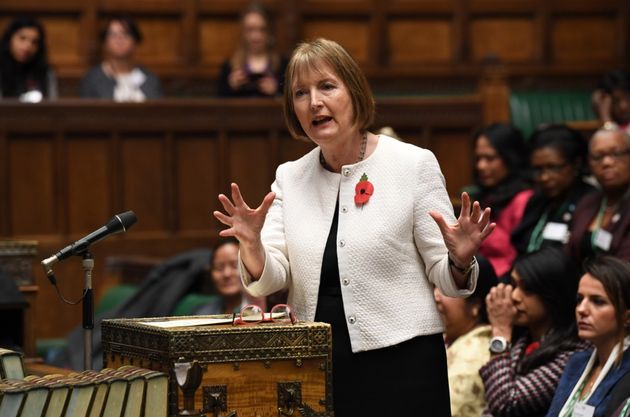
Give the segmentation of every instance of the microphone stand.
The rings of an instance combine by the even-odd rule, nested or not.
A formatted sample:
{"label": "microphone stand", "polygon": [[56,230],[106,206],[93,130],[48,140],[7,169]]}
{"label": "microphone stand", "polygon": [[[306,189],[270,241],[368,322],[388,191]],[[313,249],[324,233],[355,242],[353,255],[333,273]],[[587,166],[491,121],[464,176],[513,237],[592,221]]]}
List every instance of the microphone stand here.
{"label": "microphone stand", "polygon": [[84,272],[84,295],[82,304],[84,337],[84,369],[89,370],[93,369],[92,362],[93,341],[92,336],[94,325],[94,299],[92,287],[92,272],[94,265],[94,260],[88,250],[86,250],[81,254],[82,258],[82,264]]}

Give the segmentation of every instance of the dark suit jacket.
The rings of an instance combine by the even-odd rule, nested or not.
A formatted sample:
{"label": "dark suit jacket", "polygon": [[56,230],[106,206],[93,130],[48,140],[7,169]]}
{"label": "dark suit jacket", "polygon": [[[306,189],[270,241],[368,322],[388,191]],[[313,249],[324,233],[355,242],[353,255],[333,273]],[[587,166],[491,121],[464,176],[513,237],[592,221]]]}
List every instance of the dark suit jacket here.
{"label": "dark suit jacket", "polygon": [[[589,254],[583,252],[582,243],[584,237],[588,232],[589,225],[598,214],[603,197],[602,192],[594,192],[583,197],[575,211],[571,228],[571,235],[567,247],[571,256],[580,264]],[[620,217],[616,222],[612,222],[604,229],[612,234],[612,240],[610,248],[606,253],[623,259],[630,260],[630,194],[626,192],[626,195],[622,201],[619,210]]]}
{"label": "dark suit jacket", "polygon": [[[567,363],[551,404],[546,417],[557,417],[585,369],[593,350],[574,353]],[[622,361],[619,367],[613,367],[604,378],[587,402],[587,404],[595,407],[594,417],[601,417],[605,416],[605,412],[611,407],[616,408],[617,404],[612,404],[613,391],[619,381],[630,373],[630,349],[626,349]]]}
{"label": "dark suit jacket", "polygon": [[[183,296],[190,292],[200,281],[207,279],[206,269],[210,262],[211,251],[206,249],[199,249],[182,253],[171,258],[150,271],[139,287],[138,291],[126,300],[119,306],[99,316],[95,317],[93,333],[93,350],[92,354],[93,364],[93,369],[101,369],[103,365],[103,353],[101,341],[101,321],[105,318],[121,318],[160,317],[167,316],[171,313]],[[55,365],[67,367],[78,370],[83,368],[83,351],[84,347],[82,326],[78,326],[68,336],[68,347]]]}

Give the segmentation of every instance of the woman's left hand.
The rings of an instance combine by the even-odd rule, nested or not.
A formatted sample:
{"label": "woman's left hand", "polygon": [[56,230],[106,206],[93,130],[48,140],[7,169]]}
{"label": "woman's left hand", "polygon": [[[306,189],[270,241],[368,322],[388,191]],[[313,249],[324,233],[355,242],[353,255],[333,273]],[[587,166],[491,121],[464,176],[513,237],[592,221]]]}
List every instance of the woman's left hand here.
{"label": "woman's left hand", "polygon": [[472,203],[468,194],[465,191],[461,196],[462,204],[460,215],[455,224],[448,225],[440,213],[432,211],[429,213],[439,227],[442,234],[451,259],[460,267],[465,267],[469,265],[473,257],[477,252],[481,244],[494,229],[496,224],[490,222],[490,208],[486,208],[482,212],[479,202]]}

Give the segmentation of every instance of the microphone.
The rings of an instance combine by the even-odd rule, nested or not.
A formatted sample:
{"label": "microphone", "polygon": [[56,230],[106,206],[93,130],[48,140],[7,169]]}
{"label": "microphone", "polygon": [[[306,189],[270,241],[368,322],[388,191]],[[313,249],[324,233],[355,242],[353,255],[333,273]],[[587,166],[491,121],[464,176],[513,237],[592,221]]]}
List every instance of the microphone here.
{"label": "microphone", "polygon": [[89,246],[113,234],[124,232],[138,221],[134,211],[127,211],[113,216],[106,225],[87,235],[62,249],[54,255],[46,259],[41,262],[46,274],[50,277],[53,273],[52,268],[52,264],[74,255],[81,254],[86,251]]}

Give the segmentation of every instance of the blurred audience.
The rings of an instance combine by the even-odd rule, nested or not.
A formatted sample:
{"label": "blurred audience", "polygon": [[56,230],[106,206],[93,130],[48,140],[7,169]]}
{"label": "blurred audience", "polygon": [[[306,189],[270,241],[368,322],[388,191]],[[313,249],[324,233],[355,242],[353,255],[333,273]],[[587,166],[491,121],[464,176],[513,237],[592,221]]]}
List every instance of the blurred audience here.
{"label": "blurred audience", "polygon": [[103,58],[102,62],[93,68],[83,77],[80,87],[80,96],[84,98],[109,99],[118,102],[140,102],[150,99],[162,98],[162,90],[160,81],[155,74],[135,62],[134,55],[137,46],[142,40],[142,35],[136,24],[131,18],[122,16],[110,19],[101,33],[101,39]]}
{"label": "blurred audience", "polygon": [[[602,417],[611,415],[624,404],[624,400],[628,397],[628,376],[630,376],[630,352],[627,348],[630,344],[630,263],[610,256],[601,256],[587,262],[585,266],[585,274],[580,278],[575,313],[577,321],[579,337],[592,343],[595,349],[577,353],[571,357],[562,376],[547,417],[584,416]],[[626,391],[621,392],[617,387]]]}
{"label": "blurred audience", "polygon": [[250,303],[253,303],[265,309],[265,303],[264,298],[255,299],[245,293],[238,270],[238,260],[239,242],[234,238],[224,238],[213,248],[210,263],[210,273],[214,293],[219,296],[208,304],[201,306],[195,310],[194,314],[230,314],[234,312],[239,312],[241,308]]}
{"label": "blurred audience", "polygon": [[41,23],[33,17],[21,16],[14,19],[9,23],[3,34],[1,43],[0,70],[0,97],[7,98],[17,98],[22,101],[29,102],[38,102],[44,99],[56,99],[58,95],[57,82],[55,74],[48,62],[45,31]]}
{"label": "blurred audience", "polygon": [[629,133],[630,133],[630,72],[619,69],[615,69],[606,73],[602,78],[592,96],[592,101],[594,110],[597,116],[602,123],[609,128],[617,126]]}
{"label": "blurred audience", "polygon": [[599,253],[606,253],[624,259],[630,259],[630,136],[617,128],[597,130],[591,139],[589,145],[589,162],[591,171],[601,187],[600,191],[585,196],[577,206],[574,216],[568,248],[574,260],[580,264],[585,259]]}
{"label": "blurred audience", "polygon": [[496,222],[496,228],[492,233],[482,244],[479,252],[490,261],[498,277],[508,274],[517,253],[511,242],[511,235],[515,227],[520,223],[527,203],[533,193],[527,178],[527,149],[522,135],[519,130],[510,125],[501,123],[496,123],[479,130],[474,136],[474,144],[475,166],[474,176],[477,190],[471,190],[471,199],[479,201],[482,207],[491,207],[491,221]]}
{"label": "blurred audience", "polygon": [[272,34],[272,22],[266,10],[260,4],[252,3],[244,12],[241,17],[241,43],[230,59],[225,62],[222,66],[218,80],[218,95],[224,97],[267,97],[276,96],[282,93],[282,89],[287,61],[274,51],[274,40]]}
{"label": "blurred audience", "polygon": [[490,358],[488,347],[491,337],[491,330],[486,309],[485,299],[492,286],[496,284],[497,278],[491,265],[483,256],[477,256],[477,261],[479,265],[479,274],[475,291],[467,298],[454,298],[444,296],[436,286],[434,290],[436,305],[445,327],[445,342],[447,346],[447,354],[448,376],[452,417],[479,417],[485,406],[485,396],[483,383],[479,374],[479,370]]}
{"label": "blurred audience", "polygon": [[490,290],[486,303],[493,338],[490,343],[491,360],[479,370],[485,387],[487,406],[483,416],[506,417],[527,416],[531,417],[542,416],[546,414],[569,356],[577,350],[584,350],[588,345],[578,339],[575,321],[575,299],[578,276],[576,267],[560,248],[548,247],[520,258],[515,264],[511,275],[512,285],[500,284]]}
{"label": "blurred audience", "polygon": [[578,202],[588,193],[595,191],[595,187],[584,181],[583,177],[587,156],[587,143],[580,133],[563,125],[550,125],[536,131],[530,139],[530,169],[536,186],[534,194],[527,203],[521,221],[512,233],[511,240],[518,253],[523,254],[536,251],[543,247],[550,245],[561,247],[568,241],[570,224]]}

